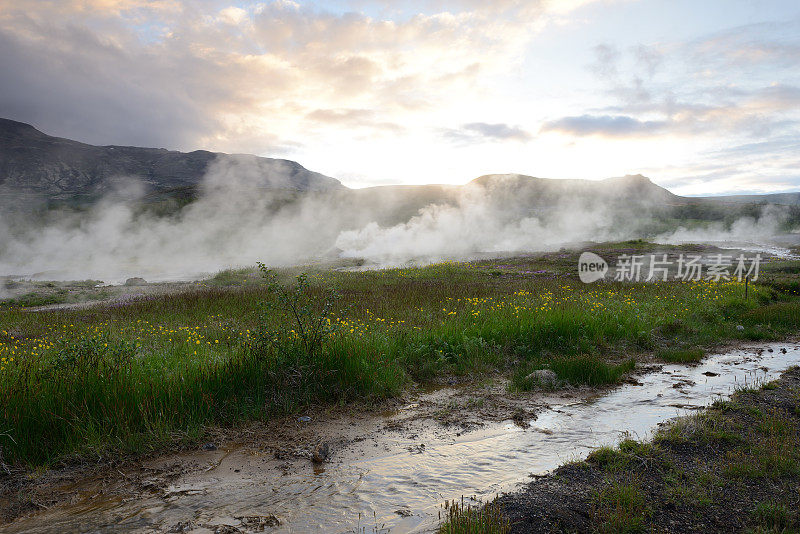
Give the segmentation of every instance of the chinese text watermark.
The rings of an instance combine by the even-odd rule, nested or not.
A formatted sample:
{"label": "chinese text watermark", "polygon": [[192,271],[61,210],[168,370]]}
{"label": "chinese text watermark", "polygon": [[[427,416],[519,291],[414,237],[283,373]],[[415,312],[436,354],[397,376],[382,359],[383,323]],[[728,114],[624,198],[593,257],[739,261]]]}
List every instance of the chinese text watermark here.
{"label": "chinese text watermark", "polygon": [[742,254],[736,256],[719,253],[714,255],[684,254],[673,256],[666,254],[632,255],[623,254],[618,257],[613,269],[610,268],[608,262],[598,255],[590,252],[585,252],[580,255],[578,268],[580,280],[585,283],[591,283],[605,278],[607,273],[612,272],[612,280],[620,282],[646,282],[674,280],[687,281],[706,281],[715,282],[736,280],[742,282],[746,279],[753,281],[758,280],[761,257],[760,253],[749,257]]}

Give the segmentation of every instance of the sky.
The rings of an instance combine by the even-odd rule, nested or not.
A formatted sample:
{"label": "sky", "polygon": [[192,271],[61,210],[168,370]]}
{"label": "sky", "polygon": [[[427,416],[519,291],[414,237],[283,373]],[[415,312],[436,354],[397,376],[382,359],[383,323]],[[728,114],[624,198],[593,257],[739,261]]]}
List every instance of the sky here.
{"label": "sky", "polygon": [[46,133],[95,144],[150,146],[186,151],[199,149],[291,159],[353,187],[393,184],[464,183],[488,173],[518,173],[540,177],[598,179],[640,173],[676,193],[690,195],[800,191],[800,3],[796,0],[439,0],[423,1],[338,0],[245,2],[205,0],[0,0],[0,117],[31,123]]}

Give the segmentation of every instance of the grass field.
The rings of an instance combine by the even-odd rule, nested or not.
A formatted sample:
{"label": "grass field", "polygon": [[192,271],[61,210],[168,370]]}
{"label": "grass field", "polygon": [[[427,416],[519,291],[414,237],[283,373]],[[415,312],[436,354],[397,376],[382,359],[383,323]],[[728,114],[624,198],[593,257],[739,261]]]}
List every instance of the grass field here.
{"label": "grass field", "polygon": [[441,382],[453,377],[463,381],[498,374],[509,377],[514,392],[534,387],[526,377],[535,369],[552,369],[561,383],[596,386],[615,382],[633,368],[635,356],[653,354],[667,361],[697,361],[705,349],[726,341],[770,339],[796,332],[800,316],[800,297],[766,285],[753,286],[746,301],[741,283],[674,282],[582,285],[574,276],[577,254],[565,252],[551,255],[469,263],[443,263],[427,267],[358,272],[310,270],[306,287],[297,287],[296,271],[280,271],[273,286],[252,270],[225,271],[191,291],[81,309],[31,312],[16,305],[0,306],[0,443],[5,460],[37,467],[65,459],[147,451],[175,442],[201,440],[208,426],[232,426],[295,412],[309,405],[378,400],[400,393],[409,383]]}

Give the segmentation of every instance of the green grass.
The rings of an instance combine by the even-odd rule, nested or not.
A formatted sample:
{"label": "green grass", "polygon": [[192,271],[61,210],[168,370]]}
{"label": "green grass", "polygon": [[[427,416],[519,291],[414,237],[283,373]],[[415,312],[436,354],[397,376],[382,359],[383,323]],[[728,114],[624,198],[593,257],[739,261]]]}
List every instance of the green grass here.
{"label": "green grass", "polygon": [[766,284],[775,289],[789,294],[800,295],[800,264],[795,261],[779,261],[765,264],[760,275],[760,282]]}
{"label": "green grass", "polygon": [[240,268],[238,269],[227,269],[219,272],[207,281],[208,284],[222,287],[235,286],[240,286],[258,281],[258,277],[254,275],[252,268]]}
{"label": "green grass", "polygon": [[[798,300],[773,301],[769,288],[753,286],[754,298],[744,302],[740,283],[579,284],[564,276],[564,269],[576,259],[554,256],[545,258],[520,258],[473,264],[444,263],[427,267],[366,272],[311,271],[305,304],[310,318],[321,312],[329,287],[336,287],[340,294],[320,330],[325,333],[312,355],[298,337],[297,324],[265,304],[275,297],[251,270],[226,271],[199,288],[182,294],[147,296],[127,304],[36,313],[9,306],[0,307],[0,445],[7,461],[43,466],[72,455],[87,457],[150,450],[177,440],[198,441],[209,426],[229,426],[295,412],[309,405],[358,401],[373,402],[398,393],[411,382],[437,382],[454,375],[468,380],[505,372],[518,390],[529,389],[523,380],[532,370],[548,367],[565,383],[594,386],[615,383],[635,365],[628,355],[662,347],[712,344],[753,334],[735,329],[742,322],[759,335],[774,337],[796,330],[800,316],[794,314]],[[290,283],[296,270],[277,273],[282,283]]]}
{"label": "green grass", "polygon": [[778,302],[759,307],[748,311],[742,315],[742,319],[745,324],[750,325],[763,325],[775,328],[791,328],[797,325],[800,314],[800,300],[793,300],[785,302]]}
{"label": "green grass", "polygon": [[64,289],[58,289],[53,292],[48,294],[43,294],[36,292],[29,292],[4,302],[5,306],[28,307],[34,307],[66,303],[69,299],[69,292]]}
{"label": "green grass", "polygon": [[645,531],[645,522],[650,511],[647,504],[647,500],[641,488],[636,483],[627,483],[613,482],[613,483],[599,491],[594,499],[595,517],[598,533],[608,533],[631,534]]}
{"label": "green grass", "polygon": [[588,455],[586,461],[599,467],[607,471],[616,471],[623,470],[641,460],[642,457],[652,453],[652,446],[647,443],[643,443],[630,439],[625,439],[619,443],[617,447],[613,447],[605,446],[597,448]]}
{"label": "green grass", "polygon": [[705,355],[705,351],[699,348],[677,348],[667,348],[658,350],[655,354],[656,358],[668,363],[677,363],[681,364],[690,363],[696,363],[701,361]]}
{"label": "green grass", "polygon": [[585,385],[590,386],[601,386],[618,383],[624,375],[635,368],[635,359],[629,359],[619,364],[605,362],[599,356],[575,356],[565,358],[561,357],[549,360],[545,364],[541,361],[534,362],[528,366],[521,367],[512,378],[511,387],[512,391],[527,391],[541,386],[553,387],[549,384],[540,384],[534,379],[528,377],[535,370],[544,369],[550,369],[556,374],[559,382],[577,386]]}
{"label": "green grass", "polygon": [[752,519],[755,524],[757,529],[761,532],[774,532],[779,533],[798,532],[800,529],[800,515],[797,510],[779,502],[766,501],[758,504],[752,514]]}
{"label": "green grass", "polygon": [[99,300],[110,297],[110,293],[105,289],[88,291],[101,283],[100,281],[87,280],[83,281],[60,283],[59,287],[52,283],[33,283],[34,287],[46,288],[44,291],[30,291],[17,296],[0,301],[0,308],[25,308],[82,302],[89,300]]}

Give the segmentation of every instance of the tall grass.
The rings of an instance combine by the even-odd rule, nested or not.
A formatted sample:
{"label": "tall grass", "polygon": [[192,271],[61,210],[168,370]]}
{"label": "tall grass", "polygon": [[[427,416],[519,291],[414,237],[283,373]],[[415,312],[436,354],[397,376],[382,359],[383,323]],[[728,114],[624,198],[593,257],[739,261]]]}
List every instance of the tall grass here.
{"label": "tall grass", "polygon": [[440,519],[441,523],[438,530],[438,534],[504,534],[510,531],[510,522],[503,517],[501,509],[496,500],[479,507],[474,507],[464,501],[463,496],[460,502],[456,500],[446,502],[444,507],[445,517],[440,513]]}
{"label": "tall grass", "polygon": [[3,392],[1,415],[6,438],[3,447],[7,457],[35,464],[44,463],[68,454],[101,455],[113,450],[140,450],[170,439],[175,430],[189,436],[202,432],[202,426],[210,424],[231,425],[241,421],[290,412],[313,402],[350,399],[356,397],[383,397],[397,392],[404,381],[403,373],[379,354],[362,352],[358,358],[351,357],[354,346],[346,340],[337,341],[311,358],[299,345],[267,346],[242,345],[220,360],[176,359],[166,367],[154,358],[137,356],[130,345],[123,342],[100,343],[92,339],[61,351],[62,359],[33,361],[29,360],[3,376],[0,386]]}
{"label": "tall grass", "polygon": [[[276,298],[275,287],[251,284],[231,289],[204,286],[187,293],[143,298],[123,305],[40,313],[0,309],[0,444],[6,459],[40,466],[74,454],[85,456],[151,449],[174,439],[197,439],[208,425],[226,425],[288,413],[315,403],[378,399],[398,393],[408,382],[436,380],[447,375],[477,375],[501,371],[519,377],[546,365],[566,382],[593,385],[615,382],[634,365],[623,353],[648,349],[675,341],[701,343],[739,336],[736,324],[746,316],[748,328],[766,336],[794,328],[798,321],[788,303],[760,305],[757,300],[741,301],[741,288],[735,284],[660,283],[633,285],[612,284],[574,287],[557,279],[538,280],[521,276],[496,276],[474,265],[446,264],[423,268],[360,273],[313,272],[303,283],[300,306],[315,328],[310,339],[280,308],[263,306]],[[326,296],[334,285],[342,297],[332,304]],[[290,276],[278,272],[281,285],[289,290]],[[225,273],[226,282],[236,279],[236,273]]]}

